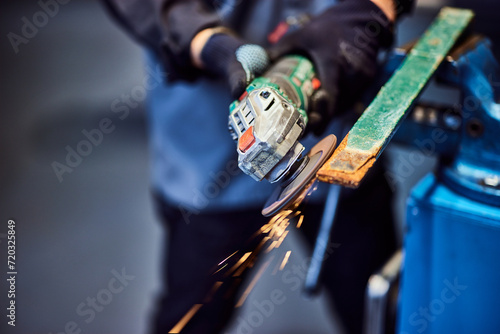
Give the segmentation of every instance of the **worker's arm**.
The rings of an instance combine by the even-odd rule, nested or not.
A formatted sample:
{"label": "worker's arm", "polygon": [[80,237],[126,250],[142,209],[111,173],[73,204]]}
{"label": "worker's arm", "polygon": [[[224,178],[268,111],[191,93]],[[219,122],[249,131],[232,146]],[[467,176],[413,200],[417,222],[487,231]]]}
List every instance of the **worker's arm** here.
{"label": "worker's arm", "polygon": [[[262,47],[255,45],[249,45],[234,32],[224,26],[214,8],[208,6],[206,1],[196,0],[154,0],[159,16],[159,21],[162,28],[163,36],[162,48],[165,62],[170,69],[184,79],[193,79],[202,74],[211,74],[225,78],[228,83],[229,89],[233,97],[238,97],[252,79],[266,68],[268,63],[268,57],[266,52]],[[193,53],[193,49],[198,51]]]}
{"label": "worker's arm", "polygon": [[[254,64],[265,64],[265,54],[262,50],[256,53],[264,56],[250,57],[244,55],[238,58],[235,51],[246,42],[236,36],[236,34],[225,28],[214,8],[207,5],[207,1],[197,0],[104,0],[116,18],[135,38],[155,51],[164,61],[168,75],[167,80],[185,79],[191,80],[209,72],[226,78],[233,95],[238,95],[244,88],[254,73]],[[395,15],[389,0],[373,0],[390,19]],[[347,3],[362,1],[366,3],[370,0],[343,0],[337,7]],[[394,0],[401,2],[409,3],[413,0]],[[241,63],[246,61],[251,63],[246,66]]]}
{"label": "worker's arm", "polygon": [[[235,97],[239,96],[251,79],[267,66],[268,58],[264,49],[258,46],[246,47],[236,54],[238,49],[247,43],[229,29],[223,26],[215,7],[209,5],[209,1],[197,0],[102,0],[117,22],[138,41],[156,54],[163,62],[167,75],[168,81],[197,79],[200,75],[213,74],[226,78],[230,90]],[[199,49],[194,58],[191,52],[191,45]],[[213,0],[214,6],[218,2]]]}
{"label": "worker's arm", "polygon": [[[202,30],[196,34],[193,38],[191,42],[190,49],[191,59],[194,65],[199,68],[205,68],[201,57],[201,53],[203,48],[211,36],[219,32],[218,27],[208,28]],[[390,21],[394,22],[396,18],[396,12],[394,0],[370,0],[378,6],[387,17]]]}
{"label": "worker's arm", "polygon": [[[181,68],[186,78],[191,73],[209,72],[224,77],[228,83],[231,93],[235,97],[241,94],[254,75],[265,67],[266,59],[266,53],[256,47],[252,49],[245,49],[246,54],[237,56],[237,50],[242,51],[240,47],[246,43],[233,32],[223,26],[213,8],[207,7],[204,1],[188,0],[153,0],[156,1],[164,36],[164,52],[167,56],[169,62],[173,62],[177,68]],[[338,13],[347,12],[341,7],[348,7],[348,11],[365,15],[361,16],[351,15],[355,22],[349,26],[367,29],[363,25],[369,20],[374,21],[377,26],[383,26],[382,19],[390,22],[389,27],[384,26],[382,30],[390,30],[397,13],[394,1],[412,1],[410,0],[370,0],[345,0],[334,6],[339,8]],[[382,13],[376,18],[368,17],[366,10],[374,10],[375,14]],[[329,36],[328,26],[321,34]],[[385,36],[385,31],[381,39],[392,39]],[[334,40],[325,42],[332,44]],[[365,6],[369,3],[373,6]]]}

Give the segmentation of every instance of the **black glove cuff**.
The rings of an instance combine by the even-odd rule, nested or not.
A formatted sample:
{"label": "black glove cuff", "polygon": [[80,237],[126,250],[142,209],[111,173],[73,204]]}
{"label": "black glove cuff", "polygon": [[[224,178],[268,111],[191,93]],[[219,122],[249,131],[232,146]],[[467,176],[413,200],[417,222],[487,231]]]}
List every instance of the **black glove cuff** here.
{"label": "black glove cuff", "polygon": [[397,19],[398,19],[405,14],[411,13],[413,10],[416,1],[412,0],[394,0],[396,12],[396,15]]}
{"label": "black glove cuff", "polygon": [[394,26],[393,22],[389,20],[382,10],[370,0],[345,0],[327,10],[335,13],[335,16],[341,25],[344,21],[348,24],[352,24],[356,27],[361,28],[356,33],[366,36],[359,36],[377,40],[379,44],[378,46],[386,48],[391,46],[394,38]]}
{"label": "black glove cuff", "polygon": [[221,25],[220,17],[212,10],[205,5],[200,1],[194,1],[184,0],[165,5],[161,10],[160,15],[164,38],[161,47],[161,52],[162,60],[168,73],[168,80],[172,81],[177,79],[194,80],[203,72],[192,65],[190,52],[191,42],[197,33],[205,29]]}
{"label": "black glove cuff", "polygon": [[236,51],[240,46],[244,44],[242,41],[230,35],[223,33],[216,33],[209,38],[202,50],[201,55],[201,59],[204,65],[205,70],[215,74],[226,74],[227,63],[236,59]]}

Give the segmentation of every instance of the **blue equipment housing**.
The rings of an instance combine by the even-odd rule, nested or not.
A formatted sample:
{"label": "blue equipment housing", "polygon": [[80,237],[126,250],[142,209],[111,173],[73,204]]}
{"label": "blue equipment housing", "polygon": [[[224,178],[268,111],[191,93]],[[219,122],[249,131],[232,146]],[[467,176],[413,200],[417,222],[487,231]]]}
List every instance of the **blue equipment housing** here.
{"label": "blue equipment housing", "polygon": [[413,190],[408,202],[407,221],[407,230],[404,247],[404,260],[398,322],[399,333],[498,333],[500,329],[500,317],[496,314],[500,308],[500,266],[498,262],[500,251],[500,208],[473,200],[455,192],[433,175],[428,175]]}
{"label": "blue equipment housing", "polygon": [[[497,313],[500,308],[500,199],[500,106],[497,102],[500,96],[499,66],[490,50],[489,40],[475,36],[451,53],[447,63],[443,63],[436,74],[439,81],[459,88],[461,93],[461,103],[459,107],[461,121],[454,131],[447,127],[443,133],[446,139],[442,143],[434,142],[435,150],[441,157],[436,174],[427,175],[412,191],[407,205],[407,230],[404,242],[404,255],[397,324],[397,333],[500,333],[500,317]],[[428,129],[419,133],[418,127],[414,127],[409,138],[428,138]]]}

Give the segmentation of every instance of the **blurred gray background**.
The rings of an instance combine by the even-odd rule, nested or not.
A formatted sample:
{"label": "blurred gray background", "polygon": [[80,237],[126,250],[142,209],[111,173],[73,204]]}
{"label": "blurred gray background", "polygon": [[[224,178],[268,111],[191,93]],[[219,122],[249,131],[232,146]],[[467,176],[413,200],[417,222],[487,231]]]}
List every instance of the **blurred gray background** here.
{"label": "blurred gray background", "polygon": [[[0,174],[0,333],[63,333],[75,325],[82,333],[103,334],[130,334],[146,333],[159,284],[160,258],[164,233],[154,215],[148,184],[148,150],[145,136],[144,105],[132,108],[130,115],[121,121],[111,110],[112,103],[141,83],[145,75],[141,49],[114,24],[97,1],[72,0],[60,7],[58,12],[16,53],[8,39],[9,32],[20,34],[24,16],[30,18],[41,8],[36,1],[1,1],[1,44]],[[323,296],[310,300],[302,298],[299,291],[292,291],[276,276],[265,274],[257,285],[229,333],[237,333],[240,320],[253,311],[252,300],[261,301],[268,298],[275,287],[283,290],[287,299],[254,333],[342,333],[337,321],[328,317],[327,302]],[[64,163],[67,145],[74,148],[84,138],[82,131],[95,129],[104,117],[110,118],[115,127],[72,172],[64,175],[60,183],[51,166],[54,161]],[[8,219],[15,219],[17,244],[16,327],[7,326],[5,314],[7,305],[6,264],[6,236]],[[398,44],[418,37],[435,15],[442,1],[420,1],[414,17],[404,19],[400,26]],[[117,270],[133,277],[120,293],[107,294],[112,297],[88,323],[89,315],[81,316],[76,312],[80,305],[97,296],[104,296]],[[395,208],[401,225],[404,217],[404,201],[411,186],[433,166],[434,160],[429,158],[399,190]],[[292,263],[301,263],[306,255],[296,236],[289,237],[282,249],[293,249]],[[390,148],[395,163],[409,151],[395,146]]]}

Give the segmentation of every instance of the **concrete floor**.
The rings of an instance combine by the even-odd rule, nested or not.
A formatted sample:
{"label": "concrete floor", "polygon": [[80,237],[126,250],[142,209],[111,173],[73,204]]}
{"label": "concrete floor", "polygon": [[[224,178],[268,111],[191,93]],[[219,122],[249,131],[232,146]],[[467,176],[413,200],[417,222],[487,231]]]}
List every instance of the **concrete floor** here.
{"label": "concrete floor", "polygon": [[[159,271],[163,232],[154,216],[148,185],[148,155],[145,137],[143,108],[139,105],[126,120],[120,120],[109,111],[111,103],[139,83],[144,74],[141,66],[142,51],[113,24],[96,1],[74,0],[60,7],[59,12],[31,39],[15,53],[6,37],[0,45],[1,63],[1,99],[4,107],[0,112],[0,214],[0,267],[5,269],[7,220],[12,219],[16,221],[17,253],[17,276],[16,291],[17,319],[15,328],[6,325],[5,314],[0,316],[0,333],[45,334],[71,332],[76,326],[82,333],[103,334],[129,334],[146,333],[155,295],[159,287]],[[254,333],[342,333],[339,323],[328,316],[327,302],[323,296],[308,301],[302,298],[299,291],[292,291],[284,285],[279,276],[265,275],[259,282],[242,312],[235,317],[234,325],[227,333],[238,334],[239,319],[249,316],[253,309],[252,302],[266,299],[274,288],[281,287],[288,299]],[[66,173],[60,183],[51,165],[54,161],[63,162],[67,153],[66,146],[75,147],[84,138],[81,130],[95,129],[103,118],[110,118],[115,127],[71,173]],[[23,17],[30,17],[40,10],[36,2],[2,2],[1,34],[5,36],[10,32],[20,33]],[[410,186],[433,166],[430,159],[399,192],[397,211],[401,221],[404,211],[404,200]],[[110,293],[110,283],[121,270],[133,277],[120,292]],[[292,263],[300,263],[305,255],[295,235],[286,240],[285,248],[294,250]],[[406,38],[418,36],[428,18],[421,21],[407,21]],[[101,310],[93,315],[85,305],[87,298],[97,298],[106,301]],[[2,279],[0,285],[0,310],[7,308],[6,281]],[[393,148],[393,154],[407,154]]]}

